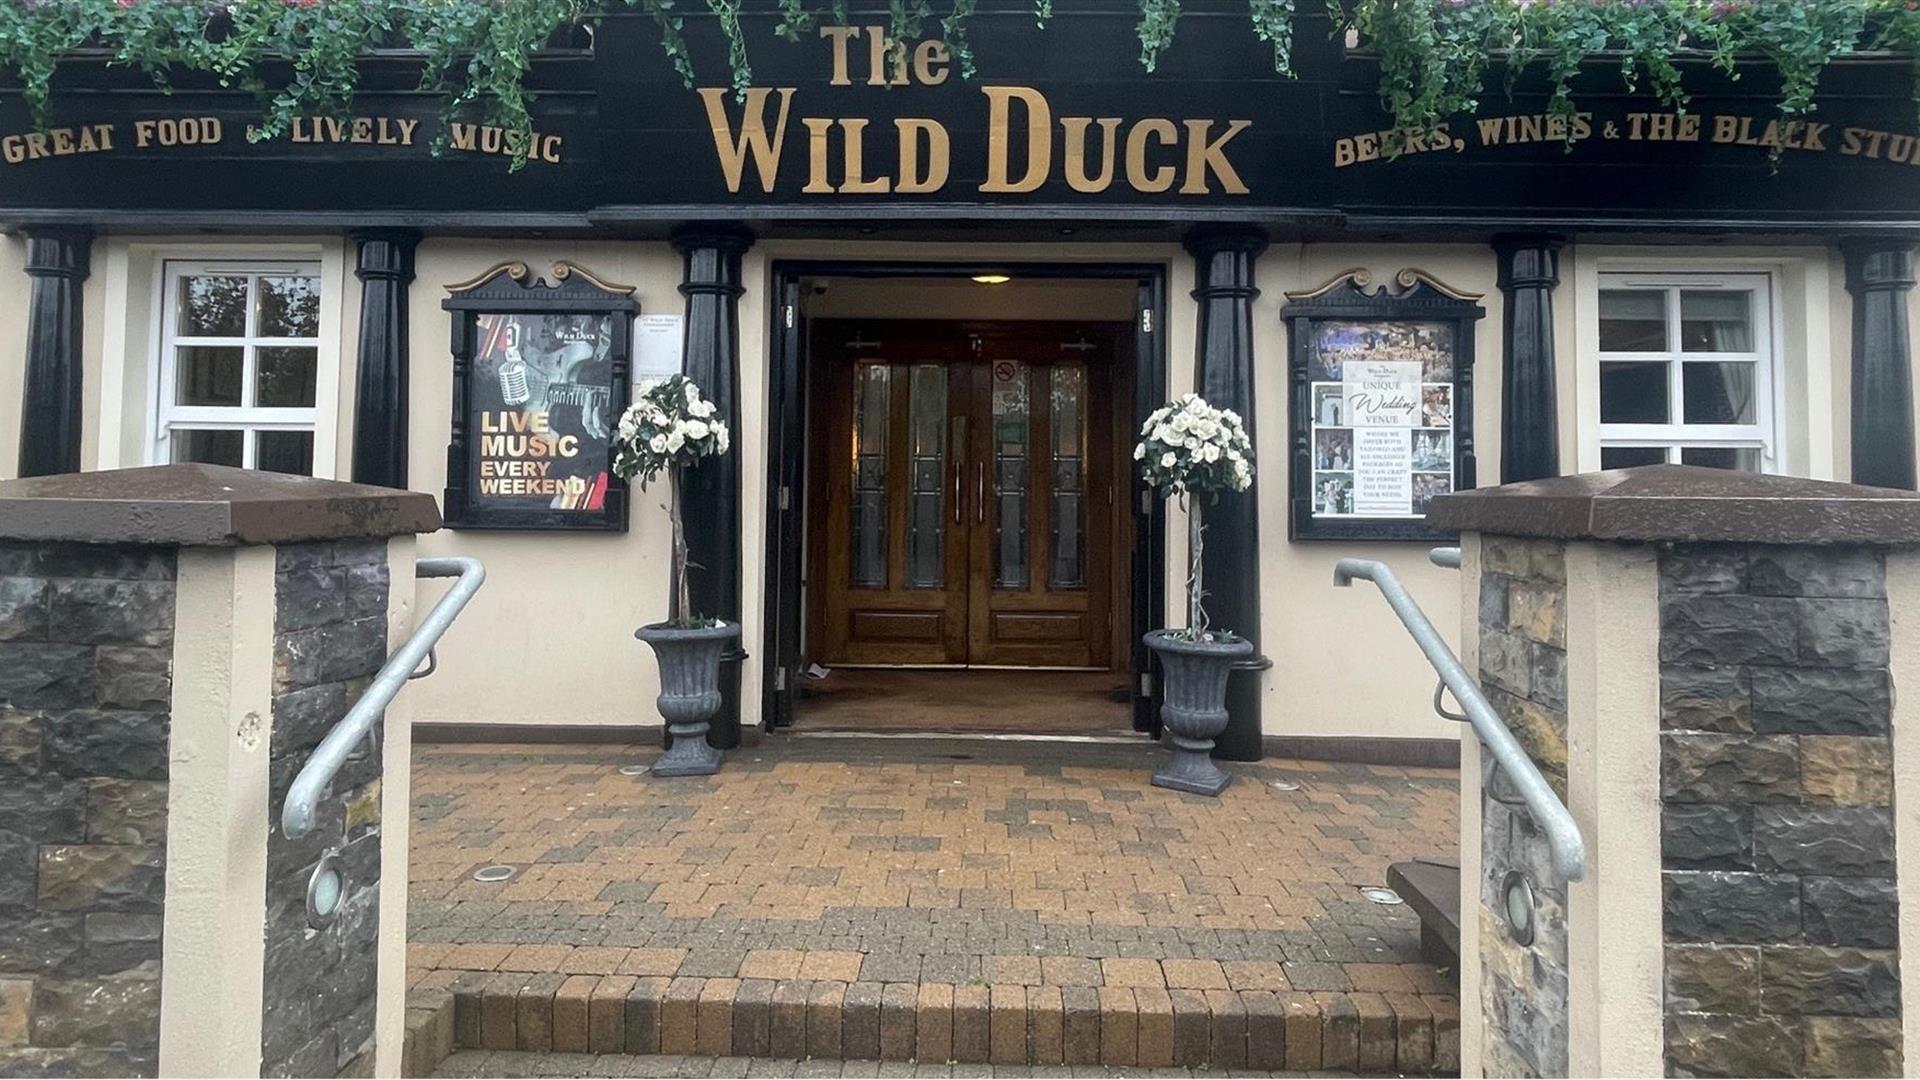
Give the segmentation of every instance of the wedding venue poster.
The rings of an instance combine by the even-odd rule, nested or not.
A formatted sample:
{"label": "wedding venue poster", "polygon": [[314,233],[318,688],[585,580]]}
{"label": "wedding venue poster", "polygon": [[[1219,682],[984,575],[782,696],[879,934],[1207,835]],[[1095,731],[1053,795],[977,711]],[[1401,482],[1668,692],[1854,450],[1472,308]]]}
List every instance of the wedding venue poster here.
{"label": "wedding venue poster", "polygon": [[1314,513],[1319,516],[1358,518],[1416,517],[1424,513],[1428,500],[1454,490],[1453,418],[1454,332],[1451,324],[1402,320],[1325,321],[1315,324],[1308,368],[1311,380],[1312,488]]}

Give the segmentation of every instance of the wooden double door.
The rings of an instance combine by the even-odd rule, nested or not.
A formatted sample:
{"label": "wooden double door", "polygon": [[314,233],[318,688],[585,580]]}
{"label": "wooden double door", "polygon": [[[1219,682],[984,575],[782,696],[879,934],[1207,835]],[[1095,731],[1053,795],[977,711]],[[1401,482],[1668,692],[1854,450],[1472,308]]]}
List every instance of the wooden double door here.
{"label": "wooden double door", "polygon": [[1108,667],[1113,654],[1111,581],[1120,529],[1114,501],[1113,414],[1116,336],[1099,325],[908,323],[817,323],[814,343],[824,367],[821,475],[812,505],[818,656],[830,664]]}

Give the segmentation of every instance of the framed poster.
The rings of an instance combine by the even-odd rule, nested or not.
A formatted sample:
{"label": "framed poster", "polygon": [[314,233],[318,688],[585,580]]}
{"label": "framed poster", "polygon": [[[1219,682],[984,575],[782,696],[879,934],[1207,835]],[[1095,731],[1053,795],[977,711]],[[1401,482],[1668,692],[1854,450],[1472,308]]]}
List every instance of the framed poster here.
{"label": "framed poster", "polygon": [[1291,538],[1306,540],[1444,540],[1454,534],[1428,528],[1423,518],[1432,497],[1475,486],[1471,381],[1474,324],[1485,315],[1478,296],[1454,291],[1417,270],[1403,270],[1395,279],[1401,291],[1371,290],[1369,273],[1355,269],[1316,290],[1289,294],[1284,314],[1290,333]]}
{"label": "framed poster", "polygon": [[550,271],[551,281],[532,276],[524,263],[510,261],[451,289],[442,307],[452,313],[453,416],[443,514],[448,527],[475,529],[576,530],[624,531],[627,524],[627,486],[611,472],[610,434],[628,402],[634,319],[639,309],[631,288],[608,284],[569,262],[557,262]]}

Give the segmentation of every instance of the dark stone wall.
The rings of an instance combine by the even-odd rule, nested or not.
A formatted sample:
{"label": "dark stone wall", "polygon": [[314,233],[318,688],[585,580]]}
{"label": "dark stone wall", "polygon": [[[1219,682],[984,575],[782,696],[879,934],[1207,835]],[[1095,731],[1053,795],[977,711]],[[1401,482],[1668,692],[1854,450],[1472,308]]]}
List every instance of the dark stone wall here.
{"label": "dark stone wall", "polygon": [[1891,748],[1890,630],[1883,557],[1873,550],[1698,544],[1671,548],[1660,558],[1660,624],[1666,1063],[1670,1075],[1895,1076],[1902,1070]]}
{"label": "dark stone wall", "polygon": [[[360,696],[387,657],[388,573],[384,540],[288,545],[277,550],[267,905],[262,1076],[333,1076],[364,1065],[373,1048],[377,957],[381,774],[379,724],[334,781],[314,831],[296,841],[283,836],[278,823],[288,788],[319,742]],[[308,927],[305,906],[307,883],[319,860],[330,851],[341,851],[349,894],[334,922],[319,931]]]}
{"label": "dark stone wall", "polygon": [[[1482,866],[1478,928],[1482,972],[1480,1005],[1486,1022],[1482,1069],[1490,1076],[1555,1076],[1568,1072],[1566,886],[1553,871],[1548,842],[1504,778],[1492,778],[1481,788]],[[1565,645],[1566,595],[1564,551],[1555,543],[1483,535],[1478,602],[1480,683],[1494,708],[1564,800],[1567,771],[1566,651]],[[1531,944],[1523,945],[1509,933],[1503,887],[1507,874],[1516,869],[1527,876],[1535,896],[1535,933]]]}
{"label": "dark stone wall", "polygon": [[164,901],[171,659],[175,612],[175,562],[172,550],[59,544],[0,544],[0,1075],[154,1075],[158,1064],[162,906]]}

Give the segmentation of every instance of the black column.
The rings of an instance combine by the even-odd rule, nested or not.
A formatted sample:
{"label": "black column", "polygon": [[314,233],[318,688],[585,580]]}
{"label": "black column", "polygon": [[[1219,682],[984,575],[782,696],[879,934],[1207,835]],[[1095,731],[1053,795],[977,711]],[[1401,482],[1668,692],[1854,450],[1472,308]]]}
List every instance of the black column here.
{"label": "black column", "polygon": [[21,418],[18,473],[22,477],[78,472],[81,467],[83,373],[81,348],[84,316],[81,289],[90,271],[91,230],[78,228],[27,229],[25,271],[31,279],[27,329],[26,366]]}
{"label": "black column", "polygon": [[[742,256],[753,240],[750,233],[736,226],[703,226],[676,231],[672,243],[684,255],[685,339],[683,371],[716,406],[735,437],[732,452],[707,459],[685,475],[683,518],[690,551],[689,595],[694,614],[736,621],[741,619],[741,553],[742,519],[739,345],[737,299],[742,293]],[[747,655],[738,643],[723,656],[721,674],[722,707],[711,723],[708,742],[721,750],[737,747],[740,739],[740,666]]]}
{"label": "black column", "polygon": [[[1272,665],[1259,651],[1260,616],[1258,499],[1262,463],[1256,461],[1255,485],[1245,493],[1223,493],[1216,504],[1204,508],[1203,580],[1207,589],[1207,609],[1213,625],[1231,630],[1255,643],[1254,658],[1242,662],[1227,686],[1228,727],[1216,742],[1215,756],[1228,760],[1255,761],[1263,756],[1259,670]],[[1255,423],[1253,323],[1254,261],[1267,244],[1265,232],[1251,227],[1200,228],[1189,234],[1186,245],[1195,260],[1195,287],[1191,294],[1198,304],[1197,390],[1211,405],[1239,413],[1251,438]],[[1278,462],[1264,468],[1284,468]]]}
{"label": "black column", "polygon": [[1851,449],[1853,482],[1861,484],[1911,490],[1916,488],[1915,437],[1913,423],[1912,354],[1908,312],[1909,294],[1915,284],[1912,242],[1886,238],[1844,243],[1846,288],[1852,294],[1851,349]]}
{"label": "black column", "polygon": [[392,230],[355,233],[358,252],[356,275],[362,283],[358,343],[352,469],[353,482],[396,488],[408,487],[409,346],[408,291],[414,276],[414,252],[420,236],[412,231]]}
{"label": "black column", "polygon": [[1493,245],[1498,257],[1497,281],[1503,295],[1501,455],[1500,484],[1559,476],[1553,304],[1553,293],[1558,284],[1558,252],[1563,242],[1557,237],[1532,235],[1495,237]]}

